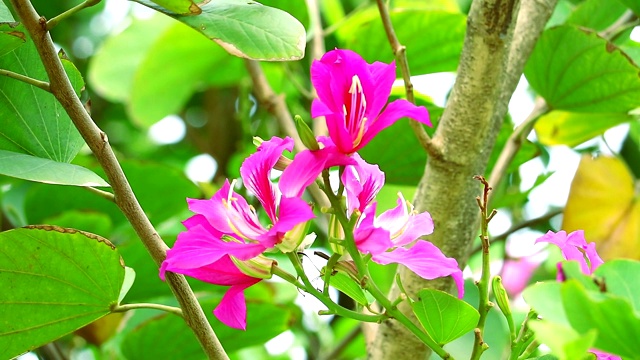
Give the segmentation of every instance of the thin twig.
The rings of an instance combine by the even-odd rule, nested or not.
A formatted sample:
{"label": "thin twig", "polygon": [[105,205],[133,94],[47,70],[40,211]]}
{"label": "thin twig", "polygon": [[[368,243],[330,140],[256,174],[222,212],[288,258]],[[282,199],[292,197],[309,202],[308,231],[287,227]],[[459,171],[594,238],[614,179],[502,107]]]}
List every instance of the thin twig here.
{"label": "thin twig", "polygon": [[[296,151],[300,152],[306,149],[303,144],[297,133],[294,121],[292,116],[288,109],[283,95],[276,95],[268,82],[259,62],[252,60],[245,60],[246,67],[252,79],[253,85],[253,91],[258,101],[275,117],[284,133],[293,138]],[[313,182],[307,189],[318,205],[320,207],[330,207],[329,201],[322,191]]]}
{"label": "thin twig", "polygon": [[331,352],[321,358],[323,360],[330,360],[339,358],[339,356],[362,332],[362,326],[356,326],[333,348]]}
{"label": "thin twig", "polygon": [[[517,127],[508,139],[498,158],[489,178],[489,184],[493,187],[497,187],[502,178],[506,175],[509,166],[534,126],[539,117],[548,111],[548,108],[544,99],[538,98],[535,103],[534,108],[525,121]],[[494,196],[492,193],[490,199]]]}
{"label": "thin twig", "polygon": [[51,19],[46,23],[46,27],[49,31],[59,24],[62,21],[73,15],[78,12],[86,8],[91,7],[98,4],[102,0],[87,0],[82,3],[66,11]]}
{"label": "thin twig", "polygon": [[[398,62],[402,73],[406,96],[408,101],[415,104],[415,100],[408,62],[406,55],[406,47],[400,43],[395,33],[388,9],[383,0],[377,0],[377,4],[386,34],[397,62]],[[410,125],[418,140],[427,153],[431,155],[438,154],[441,150],[434,144],[421,123],[411,120]]]}
{"label": "thin twig", "polygon": [[0,75],[6,76],[13,79],[23,82],[41,89],[45,91],[50,92],[50,86],[48,82],[44,82],[27,76],[4,69],[0,69]]}
{"label": "thin twig", "polygon": [[137,303],[133,304],[129,304],[117,305],[110,311],[115,312],[124,312],[137,309],[151,309],[158,310],[174,314],[183,317],[182,309],[176,307],[159,304],[151,303]]}
{"label": "thin twig", "polygon": [[[87,112],[74,90],[59,58],[47,28],[46,20],[39,15],[28,0],[11,0],[11,4],[32,38],[49,78],[51,91],[69,116],[102,167],[114,192],[117,205],[129,221],[156,264],[160,265],[166,257],[167,246],[159,236],[138,202],[108,141],[106,134],[99,129]],[[195,334],[209,359],[229,359],[222,347],[186,279],[181,274],[167,273],[167,281],[183,310],[185,321]]]}

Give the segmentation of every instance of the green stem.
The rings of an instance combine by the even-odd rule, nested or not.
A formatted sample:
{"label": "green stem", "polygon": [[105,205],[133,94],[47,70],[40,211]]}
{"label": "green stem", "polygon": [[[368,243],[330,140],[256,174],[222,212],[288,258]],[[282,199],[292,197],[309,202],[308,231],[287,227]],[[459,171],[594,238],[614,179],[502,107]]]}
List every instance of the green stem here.
{"label": "green stem", "polygon": [[302,290],[306,289],[294,276],[276,265],[272,265],[272,274],[277,276],[288,282],[293,285]]}
{"label": "green stem", "polygon": [[87,0],[82,3],[70,9],[47,21],[46,26],[46,30],[49,31],[59,24],[58,23],[64,20],[78,12],[84,9],[98,4],[102,0]]}
{"label": "green stem", "polygon": [[44,82],[36,79],[31,78],[27,76],[3,69],[0,69],[0,75],[6,76],[13,79],[18,80],[46,91],[50,93],[50,85],[48,82]]}
{"label": "green stem", "polygon": [[130,310],[141,309],[152,309],[159,310],[167,312],[172,313],[181,317],[183,317],[182,309],[176,307],[158,304],[152,303],[138,303],[134,304],[130,304],[118,305],[114,307],[111,311],[115,313],[116,312],[125,312]]}
{"label": "green stem", "polygon": [[324,293],[328,293],[328,289],[330,285],[330,281],[334,266],[341,257],[342,255],[338,253],[333,253],[327,262],[326,267],[325,265],[324,282],[324,290],[323,288]]}
{"label": "green stem", "polygon": [[323,173],[323,178],[325,185],[325,192],[334,210],[336,216],[340,222],[344,230],[345,237],[344,241],[345,247],[352,258],[358,271],[358,277],[361,281],[361,286],[370,292],[380,305],[386,309],[386,313],[398,321],[443,359],[449,359],[453,360],[453,357],[431,338],[427,333],[423,331],[415,324],[391,302],[381,290],[371,281],[367,280],[371,278],[366,263],[357,248],[354,237],[354,230],[357,220],[356,216],[351,219],[346,218],[346,211],[340,201],[332,191],[329,182],[329,174],[326,169]]}
{"label": "green stem", "polygon": [[481,355],[488,347],[486,343],[484,343],[483,338],[484,329],[488,312],[493,305],[489,300],[490,272],[490,263],[488,225],[490,220],[495,214],[495,210],[490,214],[488,214],[488,203],[489,193],[491,189],[487,181],[481,176],[473,177],[483,183],[484,188],[482,200],[479,196],[476,199],[481,211],[481,233],[480,238],[482,245],[482,261],[481,278],[476,284],[479,291],[479,312],[480,316],[475,333],[475,340],[472,355],[470,359],[475,360],[480,359]]}
{"label": "green stem", "polygon": [[379,315],[369,315],[347,309],[333,302],[328,295],[321,292],[316,289],[307,277],[297,254],[293,253],[288,253],[287,255],[295,268],[298,275],[301,279],[304,285],[304,290],[319,300],[328,308],[328,312],[322,312],[322,314],[333,314],[353,319],[364,322],[380,322],[386,318],[387,316],[383,314]]}
{"label": "green stem", "polygon": [[115,196],[113,193],[101,190],[93,187],[87,186],[86,185],[85,189],[109,201],[115,203]]}

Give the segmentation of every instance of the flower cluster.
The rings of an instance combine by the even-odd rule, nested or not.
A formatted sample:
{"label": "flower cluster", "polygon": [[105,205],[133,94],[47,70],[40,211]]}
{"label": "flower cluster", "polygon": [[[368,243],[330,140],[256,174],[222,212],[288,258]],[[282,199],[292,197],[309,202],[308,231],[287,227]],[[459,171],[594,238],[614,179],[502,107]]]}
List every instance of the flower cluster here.
{"label": "flower cluster", "polygon": [[306,235],[308,221],[314,217],[312,207],[301,198],[304,191],[325,170],[339,165],[343,170],[341,179],[346,199],[345,217],[354,224],[352,241],[361,254],[368,254],[372,261],[382,264],[397,263],[404,265],[426,280],[451,275],[456,283],[460,298],[464,292],[462,274],[455,259],[447,258],[435,245],[418,238],[432,232],[435,226],[428,212],[419,213],[399,194],[397,206],[376,216],[376,196],[384,184],[384,174],[378,166],[367,163],[356,153],[378,133],[402,117],[408,117],[431,126],[426,108],[416,106],[402,99],[387,103],[395,77],[395,64],[367,63],[356,53],[346,50],[333,50],[311,65],[311,78],[318,95],[311,108],[312,117],[325,117],[329,136],[315,139],[321,145],[298,153],[284,170],[276,185],[269,175],[284,151],[292,151],[293,141],[289,138],[273,138],[260,144],[256,152],[246,159],[240,169],[243,185],[256,197],[271,223],[266,226],[261,223],[255,209],[240,195],[234,192],[234,183],[227,182],[210,200],[188,199],[189,209],[196,214],[183,222],[187,230],[179,235],[174,247],[169,250],[160,270],[162,279],[167,271],[184,274],[213,284],[231,286],[213,313],[227,326],[244,329],[246,325],[246,307],[243,290],[271,276],[275,262],[262,255],[268,251],[292,252],[298,248]]}

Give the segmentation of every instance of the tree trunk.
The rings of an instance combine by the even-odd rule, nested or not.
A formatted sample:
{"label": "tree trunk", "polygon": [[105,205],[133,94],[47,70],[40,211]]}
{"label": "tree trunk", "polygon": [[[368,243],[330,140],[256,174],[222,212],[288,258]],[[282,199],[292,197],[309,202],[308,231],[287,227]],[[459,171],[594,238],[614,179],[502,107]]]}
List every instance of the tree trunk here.
{"label": "tree trunk", "polygon": [[[484,174],[488,160],[501,125],[507,111],[508,102],[522,74],[524,65],[558,0],[522,0],[522,6],[519,0],[475,0],[472,4],[467,22],[467,32],[456,81],[442,117],[432,141],[438,151],[430,155],[414,200],[417,211],[429,211],[435,223],[435,232],[427,238],[440,248],[448,256],[456,258],[462,268],[468,259],[470,247],[477,234],[479,210],[475,198],[480,194],[481,184],[472,177]],[[381,323],[369,353],[369,359],[423,359],[430,354],[429,349],[393,319]],[[405,268],[400,266],[399,271],[404,288],[413,299],[420,289],[427,287],[451,292],[453,283],[450,277],[426,281]],[[400,309],[417,322],[407,301],[399,305]],[[397,298],[399,290],[395,285],[391,292],[391,298]]]}

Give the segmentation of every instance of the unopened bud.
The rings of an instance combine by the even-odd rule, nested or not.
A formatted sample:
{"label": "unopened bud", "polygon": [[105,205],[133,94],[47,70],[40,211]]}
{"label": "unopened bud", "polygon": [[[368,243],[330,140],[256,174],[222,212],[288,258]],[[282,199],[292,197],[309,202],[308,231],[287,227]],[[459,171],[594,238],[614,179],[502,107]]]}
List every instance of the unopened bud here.
{"label": "unopened bud", "polygon": [[344,230],[337,217],[335,214],[331,214],[329,220],[328,228],[329,242],[330,248],[336,253],[343,255],[344,253],[344,247],[340,243],[345,240],[345,235]]}
{"label": "unopened bud", "polygon": [[[290,252],[297,251],[303,242],[307,239],[307,233],[310,227],[310,221],[306,221],[297,225],[290,230],[285,233],[280,243],[277,244],[278,249],[284,253],[288,253]],[[316,239],[314,233],[311,242]]]}
{"label": "unopened bud", "polygon": [[498,306],[506,317],[511,317],[511,312],[508,295],[503,285],[502,280],[500,276],[495,276],[492,280],[492,289]]}
{"label": "unopened bud", "polygon": [[317,141],[313,132],[305,122],[298,114],[294,118],[295,126],[297,130],[299,136],[302,142],[309,150],[316,151],[320,149],[319,145]]}
{"label": "unopened bud", "polygon": [[272,266],[278,263],[277,262],[262,255],[258,255],[258,256],[249,260],[243,261],[239,260],[232,256],[229,256],[233,262],[241,272],[249,276],[256,278],[264,279],[268,279],[272,277]]}

